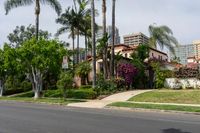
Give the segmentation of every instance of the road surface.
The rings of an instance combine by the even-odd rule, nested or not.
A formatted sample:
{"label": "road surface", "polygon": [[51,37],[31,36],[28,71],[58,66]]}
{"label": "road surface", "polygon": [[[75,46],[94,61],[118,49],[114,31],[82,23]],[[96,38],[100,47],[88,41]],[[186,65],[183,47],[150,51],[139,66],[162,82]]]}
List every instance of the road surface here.
{"label": "road surface", "polygon": [[160,113],[154,112],[128,111],[124,111],[105,109],[93,109],[73,108],[65,107],[50,105],[42,105],[26,103],[22,103],[0,102],[0,133],[200,133],[200,116],[196,115],[186,114]]}

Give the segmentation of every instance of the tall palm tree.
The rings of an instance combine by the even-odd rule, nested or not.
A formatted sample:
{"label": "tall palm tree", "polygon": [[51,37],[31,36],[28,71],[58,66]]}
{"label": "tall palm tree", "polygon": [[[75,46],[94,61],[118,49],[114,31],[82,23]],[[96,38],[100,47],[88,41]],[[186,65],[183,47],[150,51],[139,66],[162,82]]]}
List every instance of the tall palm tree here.
{"label": "tall palm tree", "polygon": [[95,40],[96,42],[95,37],[95,7],[94,0],[91,0],[91,24],[92,38],[92,53],[93,59],[92,57],[93,61],[93,68],[92,66],[93,74],[93,88],[97,87],[96,86],[96,47]]}
{"label": "tall palm tree", "polygon": [[115,8],[116,0],[112,0],[112,40],[111,55],[111,63],[110,67],[111,73],[111,75],[114,79],[114,63],[115,65],[114,60],[114,51],[115,37]]}
{"label": "tall palm tree", "polygon": [[81,32],[82,28],[82,24],[86,23],[84,21],[85,16],[87,16],[91,11],[91,10],[87,8],[87,6],[89,2],[89,0],[74,0],[75,8],[76,27],[77,43],[77,63],[79,63],[80,55],[79,40],[79,39]]}
{"label": "tall palm tree", "polygon": [[40,8],[40,4],[45,4],[49,5],[55,10],[58,15],[60,15],[62,8],[61,10],[61,6],[58,0],[8,0],[4,3],[4,7],[6,11],[6,15],[8,14],[11,9],[16,8],[22,6],[27,6],[35,3],[35,11],[36,19],[35,23],[36,29],[36,38],[38,41],[39,31],[39,22]]}
{"label": "tall palm tree", "polygon": [[177,39],[173,36],[173,32],[172,31],[169,27],[164,25],[160,26],[156,26],[154,23],[154,25],[150,25],[149,27],[150,39],[149,43],[150,47],[157,48],[157,44],[159,45],[162,50],[165,46],[166,47],[173,53],[174,53],[174,46],[178,46],[179,43],[178,43]]}
{"label": "tall palm tree", "polygon": [[[104,79],[106,79],[108,75],[108,70],[107,63],[108,65],[107,60],[107,41],[104,45],[105,47],[103,49],[103,65]],[[106,32],[106,11],[107,11],[106,7],[107,9],[106,4],[106,0],[102,0],[102,16],[103,20],[102,18],[103,23],[102,21],[103,27],[103,37],[106,37],[107,33]]]}
{"label": "tall palm tree", "polygon": [[[69,8],[65,10],[65,12],[61,14],[61,16],[56,19],[56,23],[58,23],[62,25],[62,27],[57,30],[56,36],[58,36],[64,33],[69,32],[70,32],[70,36],[69,37],[71,36],[72,40],[72,48],[74,53],[75,43],[75,26],[76,22],[73,9]],[[73,52],[73,67],[74,69],[75,61],[75,57]]]}

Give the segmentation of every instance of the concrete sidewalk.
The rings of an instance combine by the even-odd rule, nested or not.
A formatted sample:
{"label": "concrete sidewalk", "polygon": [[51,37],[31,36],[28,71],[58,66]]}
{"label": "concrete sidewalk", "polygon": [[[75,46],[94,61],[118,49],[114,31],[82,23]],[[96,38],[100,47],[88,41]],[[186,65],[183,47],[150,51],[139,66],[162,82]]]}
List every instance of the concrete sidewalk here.
{"label": "concrete sidewalk", "polygon": [[129,91],[115,94],[107,97],[101,100],[92,100],[87,102],[75,103],[68,104],[68,106],[72,107],[76,107],[91,108],[104,108],[105,106],[114,102],[124,102],[131,98],[132,97],[142,93],[148,92],[153,90],[132,90],[134,91]]}

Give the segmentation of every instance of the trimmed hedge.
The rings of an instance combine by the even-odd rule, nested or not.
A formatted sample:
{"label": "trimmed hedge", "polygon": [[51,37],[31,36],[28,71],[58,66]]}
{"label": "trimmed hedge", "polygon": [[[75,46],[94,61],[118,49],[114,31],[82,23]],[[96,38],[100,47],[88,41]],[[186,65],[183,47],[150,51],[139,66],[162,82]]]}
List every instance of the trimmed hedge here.
{"label": "trimmed hedge", "polygon": [[[75,89],[77,90],[73,89],[69,89],[71,90],[67,90],[67,98],[83,99],[95,99],[97,97],[96,92],[92,89]],[[52,97],[54,98],[59,97],[63,97],[62,91],[60,90],[47,90],[46,92],[45,90],[44,97]]]}
{"label": "trimmed hedge", "polygon": [[96,97],[97,96],[95,91],[91,89],[79,89],[77,90],[69,90],[67,93],[67,97],[70,98],[85,99],[95,99]]}

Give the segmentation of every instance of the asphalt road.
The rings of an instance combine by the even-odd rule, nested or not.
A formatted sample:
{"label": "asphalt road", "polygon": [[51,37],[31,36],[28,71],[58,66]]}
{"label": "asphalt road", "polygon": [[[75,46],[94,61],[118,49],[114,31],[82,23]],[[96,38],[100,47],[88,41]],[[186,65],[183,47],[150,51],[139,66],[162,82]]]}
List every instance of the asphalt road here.
{"label": "asphalt road", "polygon": [[0,102],[0,133],[200,133],[200,116],[196,115],[186,114],[161,113],[153,112],[125,111],[103,109],[95,110],[97,109],[88,109],[74,108],[55,106],[42,105],[22,103],[14,103]]}

